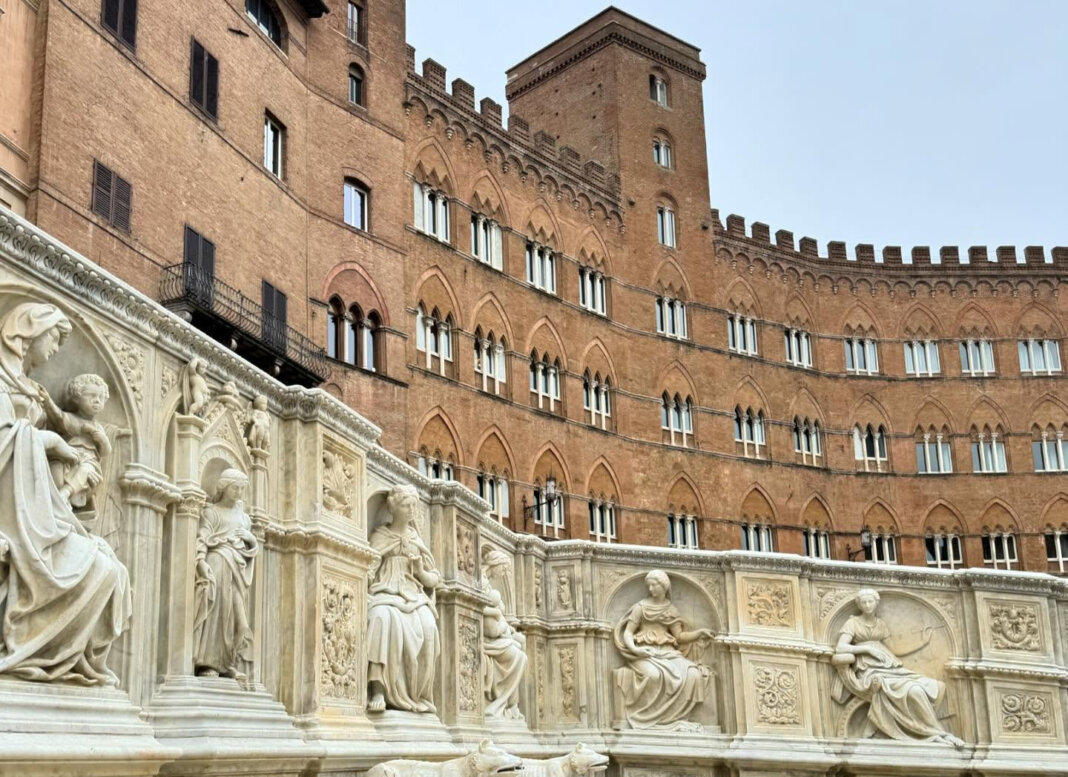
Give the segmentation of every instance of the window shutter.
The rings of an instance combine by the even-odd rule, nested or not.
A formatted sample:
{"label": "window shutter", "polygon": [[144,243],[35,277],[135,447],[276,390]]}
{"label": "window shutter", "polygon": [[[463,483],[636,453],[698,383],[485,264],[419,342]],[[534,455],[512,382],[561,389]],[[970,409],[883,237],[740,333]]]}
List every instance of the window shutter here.
{"label": "window shutter", "polygon": [[275,317],[279,325],[280,332],[284,332],[284,328],[287,324],[287,296],[279,290],[275,288],[275,306],[274,304]]}
{"label": "window shutter", "polygon": [[111,220],[112,206],[113,175],[112,170],[94,160],[94,175],[92,199],[92,211],[105,219]]}
{"label": "window shutter", "polygon": [[416,229],[420,231],[425,231],[424,222],[424,215],[423,210],[424,200],[422,186],[417,182],[413,181],[413,211],[414,217],[413,224]]}
{"label": "window shutter", "polygon": [[218,60],[210,54],[206,54],[206,99],[205,108],[207,113],[213,118],[217,118],[218,112],[218,88],[219,66]]}
{"label": "window shutter", "polygon": [[119,33],[119,26],[120,8],[121,4],[120,0],[104,0],[102,12],[102,21],[104,26],[116,33]]}
{"label": "window shutter", "polygon": [[132,48],[136,48],[137,0],[122,0],[122,10],[120,23],[121,25],[118,30],[120,39],[126,43]]}
{"label": "window shutter", "polygon": [[214,279],[215,259],[215,246],[213,242],[201,236],[200,263],[201,277],[208,281]]}
{"label": "window shutter", "polygon": [[111,221],[117,227],[126,231],[130,231],[131,225],[132,195],[132,187],[129,182],[115,174],[112,205],[113,215]]}
{"label": "window shutter", "polygon": [[491,228],[493,252],[492,259],[492,265],[497,269],[501,269],[503,260],[502,230],[499,225],[493,224]]}
{"label": "window shutter", "polygon": [[205,83],[204,62],[205,51],[202,45],[194,38],[191,44],[190,83],[190,100],[195,104],[205,108],[204,87]]}
{"label": "window shutter", "polygon": [[184,247],[183,260],[186,265],[195,266],[199,266],[199,251],[200,237],[198,233],[187,225],[184,231]]}

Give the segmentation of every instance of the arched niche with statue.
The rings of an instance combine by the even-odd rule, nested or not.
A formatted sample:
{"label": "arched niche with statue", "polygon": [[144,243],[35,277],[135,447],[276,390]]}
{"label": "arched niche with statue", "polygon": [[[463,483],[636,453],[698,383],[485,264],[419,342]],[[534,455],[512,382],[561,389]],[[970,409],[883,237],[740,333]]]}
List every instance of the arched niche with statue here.
{"label": "arched niche with statue", "polygon": [[[645,570],[622,579],[607,597],[603,618],[612,628],[605,679],[610,689],[610,723],[614,728],[655,731],[666,730],[695,733],[705,730],[717,731],[721,713],[722,686],[730,665],[714,644],[712,637],[721,632],[722,626],[712,600],[699,584],[685,575],[669,570]],[[666,574],[670,590],[663,591],[661,584]]]}
{"label": "arched niche with statue", "polygon": [[129,570],[137,554],[137,522],[123,492],[123,478],[130,463],[141,457],[139,421],[145,354],[116,332],[100,332],[68,307],[30,287],[15,284],[0,287],[0,405],[0,436],[9,447],[0,454],[2,462],[0,507],[0,581],[0,607],[11,630],[0,664],[0,673],[35,681],[128,687],[131,671],[127,643],[134,610]]}
{"label": "arched niche with statue", "polygon": [[824,714],[834,735],[847,739],[889,739],[960,746],[972,723],[966,719],[957,685],[947,674],[946,666],[959,652],[959,638],[947,617],[923,598],[906,592],[859,588],[829,615],[825,636],[834,651],[826,683],[831,692],[823,697]]}

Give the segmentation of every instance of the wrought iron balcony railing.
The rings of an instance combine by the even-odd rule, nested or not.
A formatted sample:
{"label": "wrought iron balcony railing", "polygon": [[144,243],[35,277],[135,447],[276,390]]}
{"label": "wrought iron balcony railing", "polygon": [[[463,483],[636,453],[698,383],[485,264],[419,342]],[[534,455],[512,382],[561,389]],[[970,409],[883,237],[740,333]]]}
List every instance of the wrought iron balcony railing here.
{"label": "wrought iron balcony railing", "polygon": [[160,301],[168,308],[187,315],[195,326],[230,346],[251,362],[289,383],[313,386],[322,382],[328,373],[328,366],[324,350],[309,339],[266,311],[261,305],[192,263],[182,263],[163,268],[160,286]]}

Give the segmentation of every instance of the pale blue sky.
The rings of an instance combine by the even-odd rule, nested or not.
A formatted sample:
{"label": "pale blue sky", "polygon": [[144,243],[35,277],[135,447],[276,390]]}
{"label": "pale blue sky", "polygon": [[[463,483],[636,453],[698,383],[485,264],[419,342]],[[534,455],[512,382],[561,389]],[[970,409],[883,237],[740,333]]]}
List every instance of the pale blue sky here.
{"label": "pale blue sky", "polygon": [[[704,87],[711,201],[724,218],[728,212],[819,239],[821,255],[828,240],[884,245],[1018,245],[1068,245],[1068,163],[1065,92],[1068,85],[1068,1],[913,0],[897,2],[850,0],[623,0],[615,5],[699,47],[709,74]],[[417,63],[430,56],[447,67],[449,80],[460,76],[475,85],[477,99],[489,95],[504,104],[504,70],[606,7],[602,0],[556,0],[441,3],[433,0],[408,0],[408,42],[416,47]]]}

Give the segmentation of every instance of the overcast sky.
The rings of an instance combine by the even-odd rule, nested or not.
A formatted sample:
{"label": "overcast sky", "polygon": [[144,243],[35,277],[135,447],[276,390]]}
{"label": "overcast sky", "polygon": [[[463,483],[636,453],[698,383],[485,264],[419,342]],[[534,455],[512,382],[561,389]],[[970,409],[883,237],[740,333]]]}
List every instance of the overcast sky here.
{"label": "overcast sky", "polygon": [[[1068,245],[1068,2],[1060,0],[914,0],[895,2],[856,0],[621,0],[617,6],[699,47],[708,72],[704,88],[711,201],[724,218],[728,212],[819,239],[821,254],[828,239],[882,245],[1045,245]],[[417,63],[430,56],[448,68],[448,81],[459,76],[475,85],[476,100],[488,95],[504,104],[505,69],[605,8],[606,2],[586,0],[498,0],[494,2],[407,0],[408,42],[415,46]]]}

